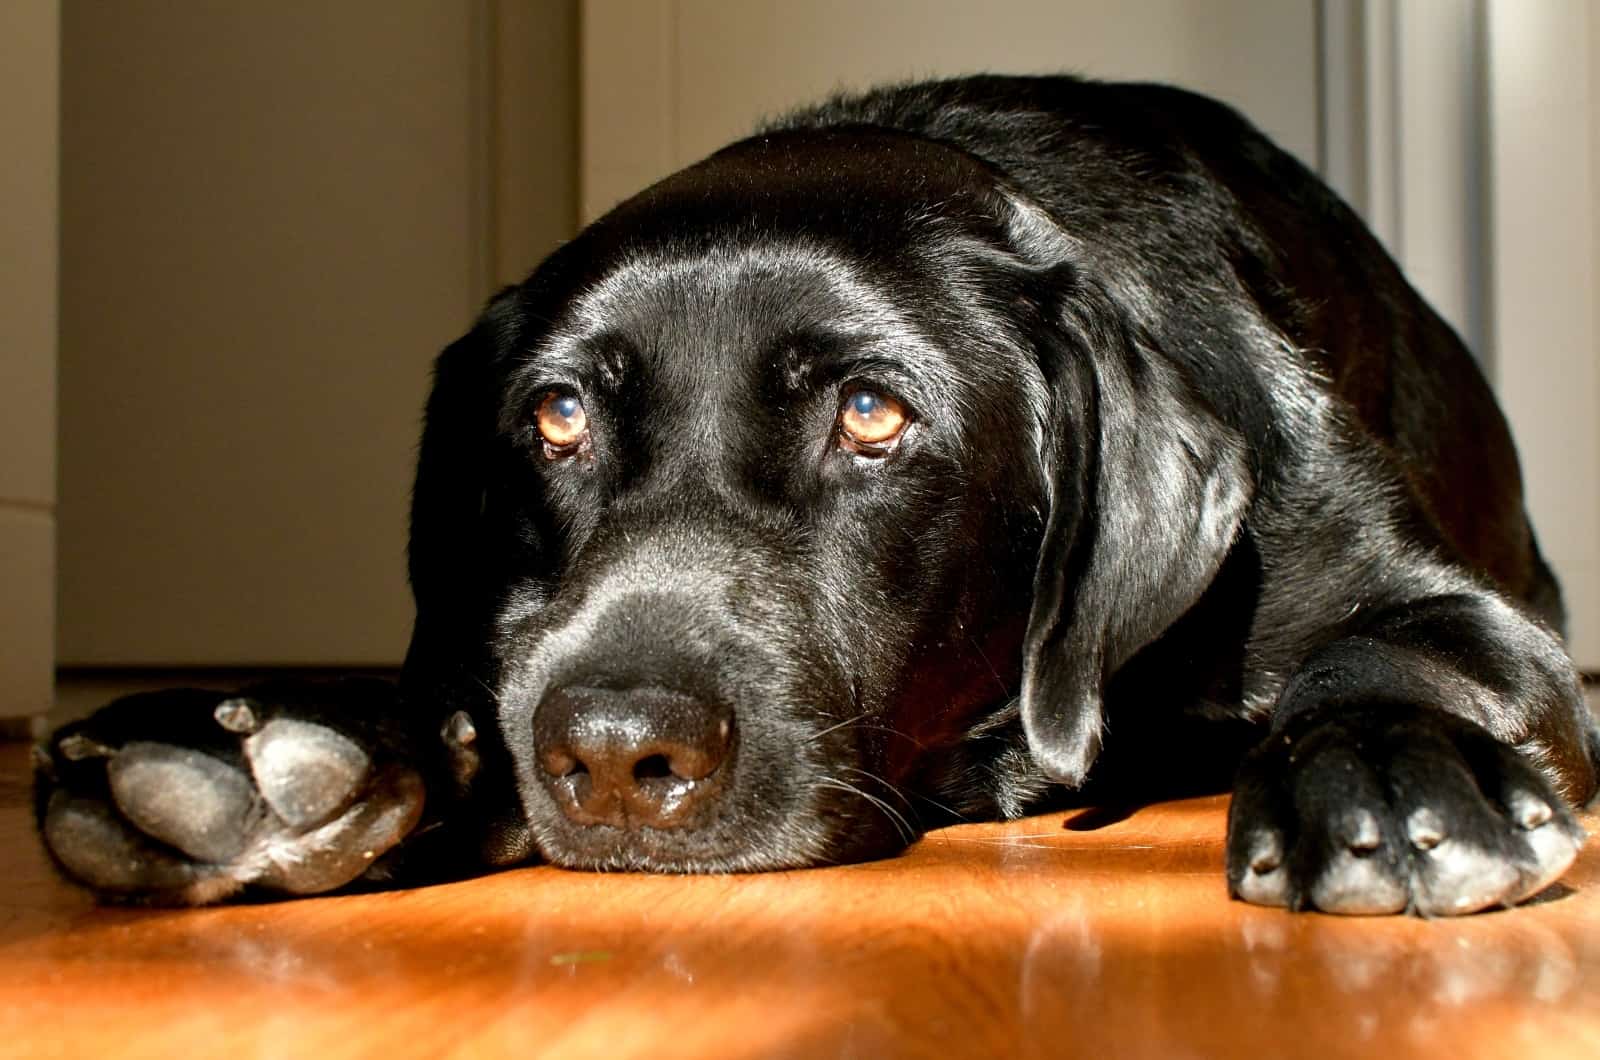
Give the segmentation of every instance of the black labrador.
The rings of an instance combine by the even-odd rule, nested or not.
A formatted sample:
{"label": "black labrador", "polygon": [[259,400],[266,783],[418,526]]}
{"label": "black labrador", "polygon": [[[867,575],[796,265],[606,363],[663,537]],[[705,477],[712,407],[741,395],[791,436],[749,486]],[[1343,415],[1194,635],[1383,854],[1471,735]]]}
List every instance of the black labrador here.
{"label": "black labrador", "polygon": [[62,870],[106,897],[197,904],[250,888],[312,894],[360,880],[421,880],[540,858],[569,868],[704,872],[774,869],[888,856],[935,823],[1022,815],[1071,797],[1106,806],[1234,781],[1225,871],[1232,894],[1249,902],[1350,913],[1456,914],[1523,900],[1561,875],[1584,839],[1570,809],[1595,794],[1600,739],[1561,641],[1560,591],[1536,549],[1507,427],[1471,357],[1344,203],[1226,106],[1167,87],[1046,78],[979,77],[874,90],[796,113],[627,200],[490,303],[476,327],[438,359],[415,482],[409,563],[418,616],[401,684],[270,685],[232,696],[180,690],[122,701],[54,735],[38,756],[40,828]]}

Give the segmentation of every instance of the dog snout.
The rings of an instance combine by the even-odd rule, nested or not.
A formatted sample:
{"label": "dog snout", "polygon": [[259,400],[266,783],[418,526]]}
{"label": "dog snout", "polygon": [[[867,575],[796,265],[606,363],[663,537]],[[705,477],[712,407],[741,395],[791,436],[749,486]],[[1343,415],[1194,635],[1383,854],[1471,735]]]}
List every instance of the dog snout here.
{"label": "dog snout", "polygon": [[541,699],[532,721],[541,779],[567,817],[579,825],[607,825],[622,828],[676,828],[691,825],[722,788],[733,746],[734,722],[733,712],[723,705],[661,687],[643,686],[620,689],[568,686],[550,689]]}

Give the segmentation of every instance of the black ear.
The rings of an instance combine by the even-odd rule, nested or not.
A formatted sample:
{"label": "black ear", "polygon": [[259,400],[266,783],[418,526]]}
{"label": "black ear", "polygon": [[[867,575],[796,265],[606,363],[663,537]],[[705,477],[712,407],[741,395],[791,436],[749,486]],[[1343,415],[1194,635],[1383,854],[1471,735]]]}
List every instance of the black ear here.
{"label": "black ear", "polygon": [[417,615],[406,663],[408,683],[432,685],[445,678],[437,670],[473,665],[487,640],[485,625],[490,616],[493,571],[487,568],[485,501],[496,462],[497,417],[496,352],[514,323],[515,291],[509,289],[493,299],[472,331],[445,349],[435,362],[432,387],[426,406],[411,503],[408,555],[409,574]]}
{"label": "black ear", "polygon": [[1254,492],[1250,462],[1243,437],[1221,421],[1192,384],[1184,368],[1143,335],[1106,290],[1070,277],[1045,367],[1052,398],[1045,463],[1050,506],[1024,648],[1021,714],[1031,753],[1047,776],[1072,786],[1083,782],[1101,747],[1104,687],[1118,668],[1189,609],[1215,576],[1236,536]]}
{"label": "black ear", "polygon": [[[497,522],[493,499],[498,482],[515,473],[517,459],[499,439],[503,371],[498,352],[516,345],[520,312],[517,289],[506,289],[491,302],[471,332],[445,349],[435,362],[432,388],[427,402],[412,497],[408,556],[416,619],[401,681],[402,700],[413,719],[427,721],[426,740],[438,739],[438,751],[447,753],[454,777],[429,791],[431,810],[447,822],[414,856],[465,864],[467,859],[502,865],[526,858],[534,848],[513,785],[515,774],[497,726],[492,695],[491,632],[508,556],[503,519]],[[516,551],[537,552],[540,543],[524,532],[515,538]],[[539,501],[525,488],[520,491],[527,503]],[[467,739],[458,712],[465,712]],[[500,486],[499,494],[520,492]]]}

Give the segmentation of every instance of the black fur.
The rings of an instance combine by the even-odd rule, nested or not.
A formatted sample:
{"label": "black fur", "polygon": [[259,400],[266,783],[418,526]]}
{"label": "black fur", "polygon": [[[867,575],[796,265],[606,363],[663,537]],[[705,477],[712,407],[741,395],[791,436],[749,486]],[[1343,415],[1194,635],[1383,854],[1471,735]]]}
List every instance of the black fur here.
{"label": "black fur", "polygon": [[[474,330],[440,356],[418,464],[410,559],[418,622],[393,711],[405,723],[364,740],[338,689],[322,690],[318,720],[411,774],[429,794],[422,824],[391,842],[377,874],[435,875],[540,856],[572,867],[699,871],[766,869],[890,855],[934,822],[1024,814],[1061,798],[1142,799],[1240,774],[1229,837],[1229,886],[1250,901],[1351,912],[1458,912],[1524,898],[1566,869],[1581,838],[1565,804],[1595,792],[1594,730],[1560,639],[1559,595],[1526,519],[1507,428],[1469,354],[1337,197],[1226,106],[1166,87],[985,76],[879,90],[795,113],[622,204],[493,301]],[[59,735],[46,747],[40,820],[66,871],[107,894],[193,901],[280,879],[225,863],[116,879],[74,843],[145,844],[137,791],[106,793],[100,762],[215,742],[217,733],[118,735],[103,717]],[[535,715],[620,710],[606,725],[701,732],[707,712],[733,720],[725,757],[669,824],[616,808],[576,811]],[[899,400],[911,423],[887,456],[840,444],[840,401],[858,386]],[[581,398],[591,434],[573,453],[552,451],[534,421],[549,393]],[[163,834],[162,858],[193,862],[202,839]],[[338,814],[393,795],[352,780]],[[224,758],[264,786],[260,761],[233,748]],[[329,857],[306,832],[304,857]]]}

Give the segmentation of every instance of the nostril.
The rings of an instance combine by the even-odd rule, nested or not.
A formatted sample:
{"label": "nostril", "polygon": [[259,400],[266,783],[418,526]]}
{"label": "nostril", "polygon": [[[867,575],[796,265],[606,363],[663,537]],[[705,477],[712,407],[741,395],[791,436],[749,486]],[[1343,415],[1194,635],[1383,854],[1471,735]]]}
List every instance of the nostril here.
{"label": "nostril", "polygon": [[665,754],[653,754],[639,760],[633,767],[633,775],[636,781],[646,781],[656,779],[668,779],[676,775],[668,758]]}

